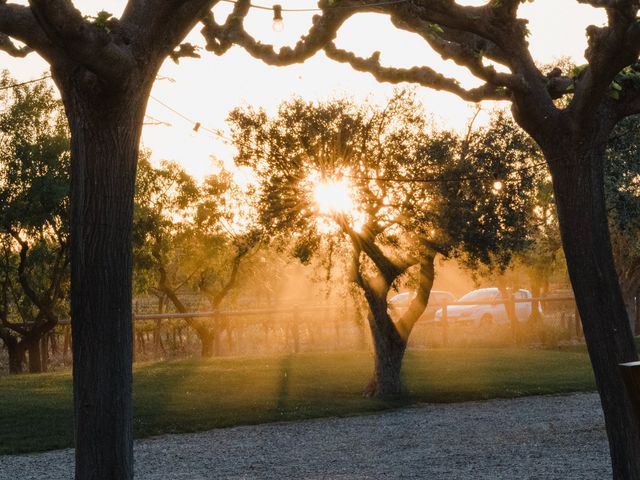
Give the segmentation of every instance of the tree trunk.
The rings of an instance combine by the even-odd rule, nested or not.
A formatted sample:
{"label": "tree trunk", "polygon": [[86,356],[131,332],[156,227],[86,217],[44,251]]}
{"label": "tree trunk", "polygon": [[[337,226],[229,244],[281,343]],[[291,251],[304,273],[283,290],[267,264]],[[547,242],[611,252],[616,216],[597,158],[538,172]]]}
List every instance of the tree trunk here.
{"label": "tree trunk", "polygon": [[71,334],[69,326],[65,326],[64,329],[63,351],[63,361],[65,365],[69,363],[68,352],[69,354],[70,342]]}
{"label": "tree trunk", "polygon": [[435,252],[429,250],[421,252],[418,289],[415,297],[404,314],[395,325],[389,314],[387,300],[389,287],[379,288],[377,293],[370,289],[364,291],[369,306],[370,312],[368,317],[373,341],[375,360],[374,377],[363,392],[365,396],[392,396],[401,394],[401,368],[409,337],[415,325],[427,306],[435,275],[434,266]]}
{"label": "tree trunk", "polygon": [[604,413],[612,460],[614,480],[640,480],[640,432],[618,368],[619,363],[637,360],[637,356],[629,321],[614,266],[609,235],[603,183],[603,169],[606,141],[589,134],[595,132],[584,132],[578,140],[567,142],[553,150],[545,152],[551,168],[562,239],[568,268],[578,307]]}
{"label": "tree trunk", "polygon": [[46,333],[41,339],[40,343],[41,353],[41,372],[48,372],[49,354],[49,349],[48,351],[49,343],[50,333]]}
{"label": "tree trunk", "polygon": [[388,312],[387,295],[390,287],[386,286],[375,293],[372,289],[365,289],[365,297],[369,306],[368,320],[372,337],[374,354],[374,371],[372,379],[362,392],[365,397],[395,396],[401,394],[401,379],[400,375],[404,353],[406,349],[406,340],[398,331]]}
{"label": "tree trunk", "polygon": [[71,72],[53,72],[61,89],[72,136],[71,155],[71,304],[76,470],[76,480],[128,480],[133,478],[132,405],[132,254],[131,248],[134,187],[141,129],[149,91],[154,75],[143,78],[130,78],[128,85],[107,90],[103,84],[92,82],[91,74],[81,69]]}
{"label": "tree trunk", "polygon": [[407,342],[396,330],[392,320],[386,310],[386,299],[373,308],[372,307],[368,318],[372,334],[375,361],[373,378],[364,390],[363,395],[368,397],[375,396],[395,396],[401,394],[401,372],[402,362],[406,348]]}
{"label": "tree trunk", "polygon": [[9,359],[9,374],[19,374],[23,372],[24,353],[24,349],[21,343],[17,342],[14,338],[13,340],[5,343],[7,347]]}
{"label": "tree trunk", "polygon": [[39,373],[43,371],[42,366],[40,339],[33,340],[29,340],[27,344],[28,358],[28,365],[30,373]]}
{"label": "tree trunk", "polygon": [[214,332],[209,331],[205,328],[201,328],[196,331],[201,342],[201,356],[204,358],[212,358],[216,352],[216,349],[214,348],[216,336]]}

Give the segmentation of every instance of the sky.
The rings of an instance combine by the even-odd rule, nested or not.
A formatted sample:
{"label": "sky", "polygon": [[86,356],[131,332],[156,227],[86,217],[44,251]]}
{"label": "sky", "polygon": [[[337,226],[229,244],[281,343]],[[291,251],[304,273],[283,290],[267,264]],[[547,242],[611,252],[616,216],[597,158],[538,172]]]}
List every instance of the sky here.
{"label": "sky", "polygon": [[[357,100],[366,98],[381,104],[390,96],[394,86],[376,82],[371,75],[353,71],[349,66],[330,61],[321,52],[303,64],[286,67],[270,67],[253,58],[236,46],[220,58],[203,50],[201,59],[182,59],[178,66],[168,59],[161,69],[149,102],[148,115],[167,124],[144,126],[142,146],[151,149],[153,160],[167,159],[178,161],[192,175],[200,179],[216,170],[212,155],[232,169],[233,147],[204,129],[226,131],[225,119],[232,108],[251,106],[275,113],[278,104],[296,95],[309,100],[324,100],[339,96],[350,96]],[[375,51],[382,52],[381,61],[384,65],[403,67],[426,65],[459,79],[464,86],[471,87],[480,83],[461,68],[451,62],[443,62],[419,36],[397,30],[385,15],[359,14],[348,21],[340,31],[336,44],[367,58]],[[606,20],[602,10],[579,4],[574,0],[537,0],[520,7],[520,16],[529,20],[531,50],[535,60],[543,65],[561,57],[571,57],[577,64],[584,63],[583,53],[586,47],[585,27],[590,24],[602,25]],[[246,29],[260,41],[278,46],[293,45],[309,28],[313,13],[283,12],[285,31],[277,33],[272,30],[272,12],[253,8],[245,21]],[[426,109],[440,128],[463,130],[476,108],[451,94],[420,88],[418,92]],[[38,77],[49,68],[42,59],[32,54],[26,59],[14,59],[0,51],[0,68],[7,68],[20,81]],[[76,6],[87,16],[104,9],[119,17],[126,2],[122,0],[75,0]],[[285,8],[313,8],[315,0],[277,0]],[[232,4],[220,3],[214,11],[218,22],[222,21],[231,8]],[[198,28],[186,40],[198,45],[205,45]],[[161,104],[158,100],[204,128],[195,133],[191,123]],[[486,121],[488,113],[497,104],[485,102],[479,123]],[[458,0],[459,4],[482,5],[484,0]],[[255,5],[272,6],[268,0],[252,0]]]}

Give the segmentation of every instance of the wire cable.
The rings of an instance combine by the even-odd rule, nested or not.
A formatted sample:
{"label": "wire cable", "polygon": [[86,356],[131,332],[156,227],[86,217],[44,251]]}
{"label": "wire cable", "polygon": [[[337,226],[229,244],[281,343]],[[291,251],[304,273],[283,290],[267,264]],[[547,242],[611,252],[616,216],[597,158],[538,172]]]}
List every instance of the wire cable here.
{"label": "wire cable", "polygon": [[[461,177],[455,178],[439,178],[435,177],[426,179],[422,178],[390,177],[369,177],[353,175],[349,175],[345,177],[355,180],[376,181],[395,183],[461,183],[466,181],[487,180],[492,180],[509,181],[505,178],[498,178],[489,175]],[[537,163],[520,168],[505,171],[504,174],[513,174],[532,169],[538,169],[547,165],[546,162],[539,162]]]}
{"label": "wire cable", "polygon": [[51,75],[47,75],[42,77],[22,82],[9,85],[0,87],[0,91],[1,91],[18,88],[18,87],[40,82],[47,80],[51,78]]}
{"label": "wire cable", "polygon": [[219,131],[211,129],[204,126],[199,122],[188,117],[169,105],[155,97],[151,94],[150,98],[157,103],[178,116],[192,125],[193,125],[195,131],[202,130],[207,132],[226,141],[232,141]]}
{"label": "wire cable", "polygon": [[[342,9],[357,10],[362,8],[379,6],[394,5],[408,2],[410,0],[391,0],[385,1],[360,5],[362,6],[331,6],[330,9]],[[281,8],[281,12],[320,12],[326,10],[321,8]],[[250,8],[273,11],[273,6],[268,6],[256,4],[249,4]],[[237,0],[221,0],[221,1],[234,4],[238,3]]]}

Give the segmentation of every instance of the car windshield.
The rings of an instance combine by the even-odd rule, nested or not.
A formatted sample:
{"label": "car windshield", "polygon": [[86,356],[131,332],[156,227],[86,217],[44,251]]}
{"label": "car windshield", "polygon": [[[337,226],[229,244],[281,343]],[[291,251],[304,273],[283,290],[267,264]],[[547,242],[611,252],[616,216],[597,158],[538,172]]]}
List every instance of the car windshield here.
{"label": "car windshield", "polygon": [[462,302],[473,301],[487,301],[495,299],[497,296],[497,292],[494,290],[477,290],[470,292],[465,295],[458,300]]}

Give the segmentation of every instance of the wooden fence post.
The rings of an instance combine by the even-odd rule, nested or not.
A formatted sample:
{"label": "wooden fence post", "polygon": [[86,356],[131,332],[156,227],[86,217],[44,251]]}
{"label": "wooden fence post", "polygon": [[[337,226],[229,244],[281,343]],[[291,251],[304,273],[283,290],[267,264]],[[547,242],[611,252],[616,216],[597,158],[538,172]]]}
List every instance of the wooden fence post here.
{"label": "wooden fence post", "polygon": [[629,398],[636,414],[636,421],[640,429],[640,361],[634,361],[636,362],[623,363],[619,365],[620,370],[626,389]]}
{"label": "wooden fence post", "polygon": [[221,354],[221,343],[220,338],[222,331],[221,324],[222,322],[219,311],[218,313],[217,311],[213,318],[214,344],[214,356],[219,357]]}
{"label": "wooden fence post", "polygon": [[508,291],[504,300],[504,304],[507,316],[510,321],[512,332],[512,339],[513,343],[517,345],[519,342],[519,321],[517,317],[515,299],[514,295],[512,291]]}
{"label": "wooden fence post", "polygon": [[334,346],[335,350],[339,350],[340,345],[341,341],[341,336],[340,321],[341,319],[338,313],[338,311],[334,310],[328,311],[330,310],[325,310],[330,316],[333,312],[333,317],[335,336],[335,342]]}
{"label": "wooden fence post", "polygon": [[448,329],[449,331],[449,325],[447,307],[448,305],[446,301],[445,301],[442,307],[442,311],[443,311],[442,317],[443,341],[443,346],[448,346],[449,340],[448,338],[449,334]]}
{"label": "wooden fence post", "polygon": [[299,354],[299,323],[300,319],[299,306],[294,306],[293,322],[292,326],[293,330],[294,352]]}

